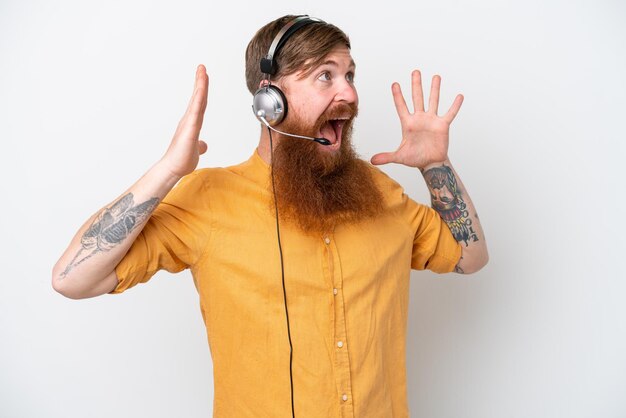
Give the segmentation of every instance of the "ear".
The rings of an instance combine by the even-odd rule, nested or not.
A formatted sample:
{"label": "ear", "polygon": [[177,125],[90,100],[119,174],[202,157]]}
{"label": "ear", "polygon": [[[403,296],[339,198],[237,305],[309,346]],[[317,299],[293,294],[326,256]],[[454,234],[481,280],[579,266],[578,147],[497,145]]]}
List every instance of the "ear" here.
{"label": "ear", "polygon": [[262,88],[270,84],[270,83],[267,79],[263,79],[259,84],[259,88]]}

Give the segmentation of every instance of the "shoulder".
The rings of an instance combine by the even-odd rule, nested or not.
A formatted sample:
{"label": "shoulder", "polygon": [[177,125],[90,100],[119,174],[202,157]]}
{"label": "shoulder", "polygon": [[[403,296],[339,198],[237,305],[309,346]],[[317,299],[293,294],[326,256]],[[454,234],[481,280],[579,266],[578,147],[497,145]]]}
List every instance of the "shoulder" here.
{"label": "shoulder", "polygon": [[225,167],[214,167],[197,169],[191,173],[182,178],[176,187],[182,187],[188,189],[196,189],[198,190],[219,187],[220,184],[231,183],[236,178],[245,174],[247,163],[244,162],[239,164]]}
{"label": "shoulder", "polygon": [[[436,213],[432,208],[413,199],[407,195],[403,187],[395,180],[379,168],[367,162],[363,162],[369,167],[375,183],[379,189],[383,197],[384,205],[389,214],[399,219],[408,219],[414,228],[420,223],[424,221],[430,221]],[[416,174],[416,181],[418,177]]]}
{"label": "shoulder", "polygon": [[220,185],[229,184],[228,177],[232,175],[228,167],[225,168],[220,167],[216,168],[200,168],[183,177],[171,191],[166,196],[163,200],[164,203],[176,204],[178,206],[193,207],[195,206],[202,207],[206,206],[207,198],[216,188],[220,188]]}
{"label": "shoulder", "polygon": [[363,164],[367,166],[374,182],[383,196],[385,202],[387,206],[396,206],[404,202],[409,199],[405,192],[404,188],[395,180],[379,168],[363,160]]}
{"label": "shoulder", "polygon": [[184,177],[165,199],[173,199],[185,201],[185,204],[189,204],[188,200],[194,200],[193,205],[207,206],[210,200],[213,206],[224,199],[232,201],[247,196],[255,197],[268,191],[269,168],[253,158],[238,164],[224,167],[202,168],[198,169]]}

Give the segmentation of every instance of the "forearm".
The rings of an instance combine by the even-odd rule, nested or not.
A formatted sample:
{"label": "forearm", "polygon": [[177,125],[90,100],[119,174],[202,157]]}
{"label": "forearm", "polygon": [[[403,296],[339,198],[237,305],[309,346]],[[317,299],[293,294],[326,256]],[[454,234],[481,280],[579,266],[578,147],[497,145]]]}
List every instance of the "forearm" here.
{"label": "forearm", "polygon": [[116,266],[124,256],[148,220],[157,205],[174,186],[179,179],[160,162],[155,165],[130,188],[110,204],[101,209],[84,223],[54,267],[52,274],[52,283],[55,290],[69,298],[82,298],[95,296],[110,292],[118,282],[114,271]]}
{"label": "forearm", "polygon": [[454,270],[458,273],[472,273],[481,269],[488,261],[488,253],[485,238],[479,217],[472,201],[460,178],[448,159],[443,162],[431,164],[421,170],[431,195],[432,206],[439,214],[448,226],[454,237],[462,246],[462,256]]}

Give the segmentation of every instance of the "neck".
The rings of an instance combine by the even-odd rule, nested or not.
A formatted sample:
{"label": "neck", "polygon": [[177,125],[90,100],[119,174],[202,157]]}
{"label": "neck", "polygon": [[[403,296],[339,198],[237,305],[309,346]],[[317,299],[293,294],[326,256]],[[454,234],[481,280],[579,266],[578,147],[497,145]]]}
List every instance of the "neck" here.
{"label": "neck", "polygon": [[[258,146],[258,154],[268,165],[271,164],[271,157],[270,140],[267,128],[263,125],[261,125],[261,133]],[[273,133],[272,137],[275,148],[279,134]]]}

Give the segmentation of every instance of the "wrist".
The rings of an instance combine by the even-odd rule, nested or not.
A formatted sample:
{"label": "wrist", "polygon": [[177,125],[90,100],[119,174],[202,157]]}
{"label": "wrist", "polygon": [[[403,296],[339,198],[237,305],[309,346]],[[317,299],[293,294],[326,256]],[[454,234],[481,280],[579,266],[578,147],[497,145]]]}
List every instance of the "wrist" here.
{"label": "wrist", "polygon": [[431,169],[436,167],[440,167],[446,165],[446,166],[450,166],[451,164],[448,158],[444,160],[439,162],[435,162],[429,163],[428,164],[424,166],[419,168],[419,170],[423,173]]}
{"label": "wrist", "polygon": [[183,176],[180,175],[174,172],[166,160],[160,159],[150,170],[155,179],[160,183],[170,188],[174,186]]}

